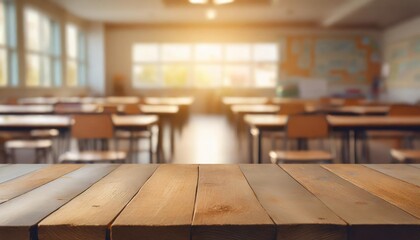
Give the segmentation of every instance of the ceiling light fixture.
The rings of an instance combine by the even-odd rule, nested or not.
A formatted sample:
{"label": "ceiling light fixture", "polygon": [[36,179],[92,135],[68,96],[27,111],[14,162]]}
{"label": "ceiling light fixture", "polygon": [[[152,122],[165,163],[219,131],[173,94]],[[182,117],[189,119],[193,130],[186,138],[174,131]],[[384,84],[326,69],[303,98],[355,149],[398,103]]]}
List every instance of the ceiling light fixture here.
{"label": "ceiling light fixture", "polygon": [[208,9],[206,13],[206,16],[208,20],[214,20],[217,16],[217,11],[213,9]]}
{"label": "ceiling light fixture", "polygon": [[[234,2],[234,0],[214,0],[212,1],[214,5],[220,5],[229,4]],[[209,0],[190,0],[188,1],[192,4],[208,4]]]}
{"label": "ceiling light fixture", "polygon": [[208,2],[208,0],[190,0],[188,1],[192,4],[207,4]]}
{"label": "ceiling light fixture", "polygon": [[217,5],[221,5],[233,3],[235,1],[233,0],[213,0],[213,3]]}

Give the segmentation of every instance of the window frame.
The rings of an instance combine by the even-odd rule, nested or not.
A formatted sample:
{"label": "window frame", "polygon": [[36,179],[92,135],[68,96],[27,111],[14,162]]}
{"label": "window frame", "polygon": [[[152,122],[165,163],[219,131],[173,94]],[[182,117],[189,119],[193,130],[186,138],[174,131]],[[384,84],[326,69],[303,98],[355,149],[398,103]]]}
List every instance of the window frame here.
{"label": "window frame", "polygon": [[17,27],[16,11],[16,7],[14,1],[4,0],[0,0],[1,4],[3,4],[4,24],[4,34],[5,40],[4,44],[0,44],[0,49],[4,50],[6,55],[5,61],[6,69],[6,78],[5,85],[0,85],[0,89],[15,87],[19,85],[19,71],[17,39],[17,35],[16,31]]}

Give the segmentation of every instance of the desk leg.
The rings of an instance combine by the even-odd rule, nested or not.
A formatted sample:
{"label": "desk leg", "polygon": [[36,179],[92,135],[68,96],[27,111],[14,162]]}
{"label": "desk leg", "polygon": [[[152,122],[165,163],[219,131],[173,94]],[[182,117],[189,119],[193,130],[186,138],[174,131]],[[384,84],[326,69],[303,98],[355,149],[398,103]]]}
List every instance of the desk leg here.
{"label": "desk leg", "polygon": [[162,138],[163,132],[163,125],[161,120],[159,120],[158,127],[157,147],[157,163],[160,163],[165,162],[164,152],[163,145],[163,136]]}
{"label": "desk leg", "polygon": [[358,138],[359,132],[355,130],[353,132],[353,156],[352,163],[355,164],[359,163],[358,150],[358,145],[357,147],[358,142]]}
{"label": "desk leg", "polygon": [[170,143],[171,155],[171,159],[173,159],[175,147],[175,134],[174,129],[173,118],[172,118],[170,119],[169,119],[170,135]]}
{"label": "desk leg", "polygon": [[252,127],[249,127],[248,130],[248,137],[249,151],[248,149],[249,157],[250,164],[255,163],[254,152],[255,152],[254,145],[254,136]]}
{"label": "desk leg", "polygon": [[262,131],[259,131],[257,135],[257,140],[258,156],[258,164],[261,164],[262,162]]}
{"label": "desk leg", "polygon": [[350,135],[349,131],[344,131],[346,132],[342,132],[341,143],[341,154],[342,162],[345,163],[350,163],[349,154],[350,156]]}

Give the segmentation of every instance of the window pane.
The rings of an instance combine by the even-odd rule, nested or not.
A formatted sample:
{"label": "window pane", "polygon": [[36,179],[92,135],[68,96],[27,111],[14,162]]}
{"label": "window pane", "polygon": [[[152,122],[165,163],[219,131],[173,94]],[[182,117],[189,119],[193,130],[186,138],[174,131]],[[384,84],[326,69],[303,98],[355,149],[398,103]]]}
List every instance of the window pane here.
{"label": "window pane", "polygon": [[277,69],[276,64],[272,64],[258,63],[260,64],[256,64],[256,66],[254,70],[255,87],[273,87],[276,85],[277,77]]}
{"label": "window pane", "polygon": [[147,65],[135,65],[133,71],[133,82],[135,86],[153,85],[158,84],[159,80],[158,75],[158,66],[156,65],[149,64]]}
{"label": "window pane", "polygon": [[78,39],[77,34],[77,30],[76,26],[69,24],[68,24],[66,29],[67,50],[67,54],[69,58],[76,59],[78,56],[77,52],[78,50],[78,45],[77,41]]}
{"label": "window pane", "polygon": [[43,57],[42,68],[42,77],[41,82],[42,80],[42,86],[51,86],[52,81],[51,80],[52,77],[51,72],[51,59],[48,57]]}
{"label": "window pane", "polygon": [[73,60],[68,60],[67,63],[67,71],[66,75],[67,83],[68,86],[73,87],[78,86],[78,69],[77,62]]}
{"label": "window pane", "polygon": [[221,61],[222,59],[222,46],[217,44],[199,44],[195,46],[195,60],[202,61]]}
{"label": "window pane", "polygon": [[163,73],[164,83],[166,86],[175,87],[182,87],[186,86],[188,79],[188,66],[186,65],[178,64],[174,64],[172,65],[167,65],[163,66]]}
{"label": "window pane", "polygon": [[25,27],[26,37],[25,35],[26,43],[26,47],[28,50],[39,51],[41,50],[40,41],[41,32],[40,23],[40,18],[39,13],[31,9],[25,9]]}
{"label": "window pane", "polygon": [[156,44],[135,44],[133,48],[133,61],[136,62],[155,62],[159,61],[159,46]]}
{"label": "window pane", "polygon": [[213,87],[220,86],[222,81],[222,69],[221,65],[197,65],[195,69],[194,81],[194,85],[198,87]]}
{"label": "window pane", "polygon": [[52,38],[51,34],[52,30],[52,24],[49,19],[44,17],[43,19],[42,17],[42,26],[41,30],[42,40],[42,48],[43,52],[48,53],[52,53],[53,48],[52,43]]}
{"label": "window pane", "polygon": [[0,49],[0,86],[7,86],[8,84],[8,80],[7,57],[7,53],[4,49]]}
{"label": "window pane", "polygon": [[62,67],[61,60],[59,59],[55,59],[54,61],[53,74],[54,78],[54,82],[55,86],[61,86],[62,82]]}
{"label": "window pane", "polygon": [[0,1],[0,44],[5,45],[6,43],[6,10],[4,2]]}
{"label": "window pane", "polygon": [[278,61],[278,49],[276,44],[255,44],[253,48],[253,57],[255,61],[272,61],[270,62]]}
{"label": "window pane", "polygon": [[26,85],[31,87],[40,85],[41,62],[40,56],[39,56],[35,54],[28,54],[26,58]]}
{"label": "window pane", "polygon": [[190,61],[191,55],[191,48],[189,45],[185,44],[164,44],[162,48],[162,55],[163,61]]}
{"label": "window pane", "polygon": [[251,48],[249,44],[231,44],[226,46],[226,60],[229,61],[242,62],[246,62],[251,60]]}
{"label": "window pane", "polygon": [[249,65],[242,64],[244,65],[230,65],[225,68],[224,85],[227,86],[242,86],[242,87],[251,85],[251,70]]}

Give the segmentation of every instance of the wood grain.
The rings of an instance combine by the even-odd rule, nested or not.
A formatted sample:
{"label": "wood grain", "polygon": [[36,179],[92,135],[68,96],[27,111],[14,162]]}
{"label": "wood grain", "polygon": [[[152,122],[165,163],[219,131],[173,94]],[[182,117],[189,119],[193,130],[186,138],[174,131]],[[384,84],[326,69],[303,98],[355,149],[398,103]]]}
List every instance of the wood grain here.
{"label": "wood grain", "polygon": [[0,235],[3,239],[24,240],[35,239],[36,233],[36,224],[41,220],[62,206],[88,188],[96,182],[116,168],[119,165],[89,165],[81,168],[20,196],[15,198],[0,205]]}
{"label": "wood grain", "polygon": [[409,165],[399,164],[367,164],[369,165],[365,165],[365,166],[385,174],[390,176],[415,185],[420,186],[420,169],[417,168]]}
{"label": "wood grain", "polygon": [[51,165],[34,171],[22,176],[0,184],[0,204],[25,193],[31,190],[43,185],[80,168],[83,165]]}
{"label": "wood grain", "polygon": [[268,215],[259,203],[252,190],[248,184],[238,165],[200,165],[199,170],[199,178],[196,203],[193,221],[192,236],[191,240],[229,240],[233,239],[250,240],[274,240],[276,232],[275,226]]}
{"label": "wood grain", "polygon": [[39,237],[43,240],[102,240],[106,239],[108,227],[120,212],[139,190],[156,169],[158,165],[122,165],[77,197],[42,221],[38,226]]}
{"label": "wood grain", "polygon": [[365,167],[361,165],[340,165],[323,165],[323,167],[346,180],[371,193],[391,203],[413,215],[420,219],[420,189],[419,187],[394,178]]}
{"label": "wood grain", "polygon": [[418,168],[420,168],[420,164],[412,164],[410,165]]}
{"label": "wood grain", "polygon": [[197,184],[198,172],[198,166],[194,165],[162,165],[156,171],[135,197],[114,222],[112,226],[111,232],[113,240],[136,240],[140,239],[145,240],[189,240]]}
{"label": "wood grain", "polygon": [[281,167],[325,204],[340,217],[349,224],[348,239],[355,240],[370,240],[374,239],[389,240],[401,239],[408,240],[418,240],[420,231],[420,220],[380,198],[375,196],[345,180],[318,165],[281,165]]}
{"label": "wood grain", "polygon": [[35,165],[31,164],[32,165],[26,164],[14,164],[12,165],[7,165],[1,168],[0,169],[0,183],[6,182],[12,179],[14,179],[34,171],[38,170],[42,168],[47,167],[47,165],[43,164],[39,164]]}
{"label": "wood grain", "polygon": [[317,198],[276,165],[241,165],[240,167],[262,206],[263,206],[277,226],[277,240],[296,240],[300,239],[311,240],[343,240],[347,239],[346,223],[343,221],[329,209]]}

